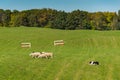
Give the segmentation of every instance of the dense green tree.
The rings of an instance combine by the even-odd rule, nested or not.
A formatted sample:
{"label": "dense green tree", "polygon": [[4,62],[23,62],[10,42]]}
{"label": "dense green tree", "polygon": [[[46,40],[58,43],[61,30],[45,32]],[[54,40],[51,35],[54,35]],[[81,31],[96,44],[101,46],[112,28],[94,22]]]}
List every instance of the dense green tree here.
{"label": "dense green tree", "polygon": [[118,28],[116,28],[120,30],[120,10],[118,10],[118,14],[117,19],[118,17],[118,22],[117,25],[118,23]]}
{"label": "dense green tree", "polygon": [[11,10],[5,10],[3,15],[2,16],[2,20],[3,26],[4,26],[8,27],[11,19]]}
{"label": "dense green tree", "polygon": [[0,9],[0,26],[3,26],[3,20],[4,10],[2,9]]}
{"label": "dense green tree", "polygon": [[70,13],[69,12],[66,20],[67,25],[66,29],[85,29],[89,28],[89,23],[87,18],[88,16],[88,12],[84,11],[76,10],[74,11]]}
{"label": "dense green tree", "polygon": [[63,11],[59,11],[57,15],[54,17],[56,17],[52,22],[52,28],[61,29],[65,29],[66,27],[66,21],[67,13],[66,13]]}
{"label": "dense green tree", "polygon": [[118,14],[114,15],[113,20],[111,24],[111,29],[113,30],[120,29],[118,23],[118,19],[117,15]]}

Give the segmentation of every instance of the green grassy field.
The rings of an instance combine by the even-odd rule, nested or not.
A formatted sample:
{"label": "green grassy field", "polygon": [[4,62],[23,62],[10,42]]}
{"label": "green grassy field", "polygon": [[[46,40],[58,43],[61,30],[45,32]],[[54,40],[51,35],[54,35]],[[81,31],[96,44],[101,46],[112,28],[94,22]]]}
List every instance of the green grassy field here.
{"label": "green grassy field", "polygon": [[[15,28],[0,28],[0,80],[120,80],[120,31],[104,31],[74,30],[66,30],[68,31],[63,30],[59,30],[44,28],[37,28],[17,27]],[[40,59],[34,59],[29,56],[29,54],[33,51],[40,51],[53,52],[54,54],[54,58],[52,59],[44,59],[38,58]],[[65,41],[65,45],[63,46],[54,46],[53,43],[54,40],[59,40],[63,39]],[[33,47],[29,48],[21,48],[20,45],[21,42],[31,42]],[[87,63],[92,60],[99,61],[100,65],[98,66],[92,66]]]}

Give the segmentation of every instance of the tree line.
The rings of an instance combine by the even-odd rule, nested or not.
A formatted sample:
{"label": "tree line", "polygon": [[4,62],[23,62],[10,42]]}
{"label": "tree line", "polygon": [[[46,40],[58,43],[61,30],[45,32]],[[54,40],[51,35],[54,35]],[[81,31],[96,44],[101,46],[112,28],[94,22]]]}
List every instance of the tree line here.
{"label": "tree line", "polygon": [[57,29],[70,30],[82,29],[99,30],[120,30],[120,10],[118,10],[118,13],[114,12],[90,12],[79,10],[75,10],[71,12],[60,11],[48,8],[44,8],[42,9],[35,9],[19,11],[17,10],[10,11],[12,10],[6,10],[0,9],[0,27],[18,27],[22,26],[29,27],[45,27]]}

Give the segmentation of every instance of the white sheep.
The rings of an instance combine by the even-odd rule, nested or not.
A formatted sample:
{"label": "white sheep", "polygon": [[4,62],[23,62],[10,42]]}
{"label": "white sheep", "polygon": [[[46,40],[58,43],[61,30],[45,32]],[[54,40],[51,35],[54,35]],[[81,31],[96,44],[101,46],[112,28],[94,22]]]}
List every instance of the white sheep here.
{"label": "white sheep", "polygon": [[42,54],[46,54],[44,55],[48,57],[46,58],[53,58],[53,53],[49,52],[42,52]]}
{"label": "white sheep", "polygon": [[38,52],[32,52],[34,53],[31,53],[28,55],[33,57],[31,58],[38,58],[38,56],[42,53]]}
{"label": "white sheep", "polygon": [[47,58],[46,54],[43,53],[39,55],[38,58]]}

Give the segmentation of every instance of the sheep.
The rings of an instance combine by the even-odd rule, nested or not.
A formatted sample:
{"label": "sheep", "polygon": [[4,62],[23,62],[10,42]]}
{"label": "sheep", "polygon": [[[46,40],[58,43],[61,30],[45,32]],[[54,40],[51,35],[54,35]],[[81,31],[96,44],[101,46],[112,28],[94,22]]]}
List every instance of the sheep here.
{"label": "sheep", "polygon": [[42,54],[46,54],[44,55],[48,57],[46,58],[53,58],[53,53],[49,52],[42,52]]}
{"label": "sheep", "polygon": [[49,52],[33,52],[28,55],[31,56],[33,58],[49,58],[47,59],[52,58],[53,58],[53,53]]}
{"label": "sheep", "polygon": [[38,56],[42,53],[38,52],[33,52],[28,55],[33,57],[31,58],[38,58]]}
{"label": "sheep", "polygon": [[43,53],[39,55],[38,58],[49,58],[45,55],[47,54],[43,54]]}

